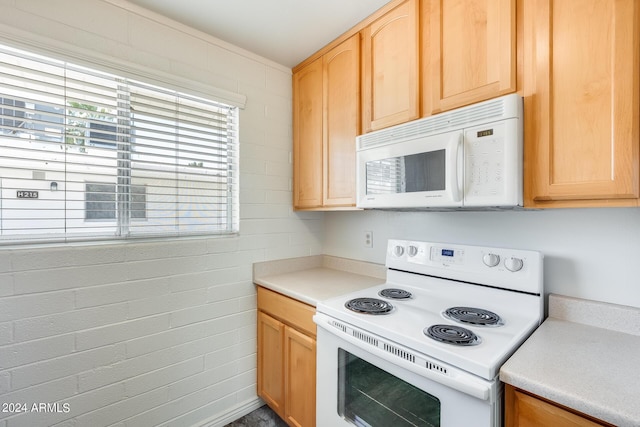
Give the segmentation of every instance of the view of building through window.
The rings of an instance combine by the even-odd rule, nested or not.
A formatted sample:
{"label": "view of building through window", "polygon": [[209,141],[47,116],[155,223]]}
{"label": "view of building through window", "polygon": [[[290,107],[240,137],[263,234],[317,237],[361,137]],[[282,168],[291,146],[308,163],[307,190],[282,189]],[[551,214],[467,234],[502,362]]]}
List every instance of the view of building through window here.
{"label": "view of building through window", "polygon": [[16,50],[0,47],[0,237],[4,240],[58,239],[216,233],[230,233],[238,230],[238,163],[237,108]]}

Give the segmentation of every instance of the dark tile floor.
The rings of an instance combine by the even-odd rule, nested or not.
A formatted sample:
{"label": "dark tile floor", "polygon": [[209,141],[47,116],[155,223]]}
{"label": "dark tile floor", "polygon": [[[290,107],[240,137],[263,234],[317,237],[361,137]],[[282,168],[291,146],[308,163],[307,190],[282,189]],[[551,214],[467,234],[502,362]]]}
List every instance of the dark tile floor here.
{"label": "dark tile floor", "polygon": [[226,425],[225,427],[287,427],[287,424],[282,420],[266,405],[264,405],[243,417],[233,422]]}

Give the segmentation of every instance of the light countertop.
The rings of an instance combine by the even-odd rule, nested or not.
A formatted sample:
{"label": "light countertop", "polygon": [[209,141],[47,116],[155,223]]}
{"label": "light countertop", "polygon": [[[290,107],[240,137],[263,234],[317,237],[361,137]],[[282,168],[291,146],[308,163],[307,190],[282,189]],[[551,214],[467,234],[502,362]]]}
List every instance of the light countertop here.
{"label": "light countertop", "polygon": [[549,317],[501,368],[500,378],[503,382],[617,426],[640,426],[640,309],[555,295],[549,295]]}
{"label": "light countertop", "polygon": [[254,263],[253,278],[254,283],[311,305],[316,306],[319,301],[343,294],[374,286],[385,282],[386,276],[386,269],[383,265],[323,255],[312,256]]}

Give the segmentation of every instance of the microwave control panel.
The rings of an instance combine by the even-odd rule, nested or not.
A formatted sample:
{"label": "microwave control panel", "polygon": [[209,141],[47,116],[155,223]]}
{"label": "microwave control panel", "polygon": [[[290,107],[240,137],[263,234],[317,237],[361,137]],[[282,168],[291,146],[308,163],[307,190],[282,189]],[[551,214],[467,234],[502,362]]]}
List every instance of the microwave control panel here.
{"label": "microwave control panel", "polygon": [[521,205],[521,186],[518,190],[518,185],[521,180],[521,172],[517,171],[521,163],[521,139],[514,141],[507,139],[507,135],[517,135],[519,134],[509,127],[517,126],[517,120],[506,120],[477,127],[465,129],[464,163],[465,179],[465,206],[474,206],[474,201],[479,205]]}

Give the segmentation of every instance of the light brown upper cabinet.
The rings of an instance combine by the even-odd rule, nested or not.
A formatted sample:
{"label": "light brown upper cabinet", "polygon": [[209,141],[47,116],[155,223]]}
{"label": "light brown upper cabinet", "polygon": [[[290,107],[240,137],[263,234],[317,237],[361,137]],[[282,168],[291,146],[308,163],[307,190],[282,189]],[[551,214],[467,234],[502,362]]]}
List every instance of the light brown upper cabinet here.
{"label": "light brown upper cabinet", "polygon": [[640,95],[640,0],[528,0],[523,2],[524,42],[525,162],[525,207],[637,206],[639,197]]}
{"label": "light brown upper cabinet", "polygon": [[314,208],[322,205],[322,191],[323,121],[323,89],[322,85],[323,73],[322,69],[323,63],[321,57],[293,74],[293,182],[294,208]]}
{"label": "light brown upper cabinet", "polygon": [[356,34],[323,56],[324,68],[324,99],[325,103],[324,112],[324,169],[323,202],[324,206],[355,206],[355,176],[355,138],[360,132],[360,36]]}
{"label": "light brown upper cabinet", "polygon": [[356,34],[294,73],[293,79],[294,187],[294,208],[299,209],[316,209],[327,210],[337,208],[351,208],[355,206],[355,138],[360,132],[360,35]]}
{"label": "light brown upper cabinet", "polygon": [[419,48],[418,25],[418,0],[407,0],[385,14],[363,29],[363,132],[369,132],[412,120],[419,117],[419,77],[418,68]]}
{"label": "light brown upper cabinet", "polygon": [[423,62],[423,116],[429,115],[485,100],[516,91],[516,0],[422,0]]}

